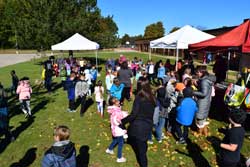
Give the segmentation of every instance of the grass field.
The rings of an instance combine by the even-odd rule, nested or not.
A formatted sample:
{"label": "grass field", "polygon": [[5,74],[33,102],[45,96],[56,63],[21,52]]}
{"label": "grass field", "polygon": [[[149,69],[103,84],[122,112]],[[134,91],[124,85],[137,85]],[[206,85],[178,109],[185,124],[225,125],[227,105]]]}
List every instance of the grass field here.
{"label": "grass field", "polygon": [[[105,150],[111,142],[111,136],[108,113],[107,112],[102,120],[96,113],[96,107],[95,103],[92,99],[88,99],[89,107],[82,118],[79,115],[79,106],[76,113],[70,113],[66,112],[68,105],[66,92],[60,86],[60,78],[53,79],[54,90],[52,94],[48,94],[44,88],[35,84],[35,80],[40,80],[41,68],[40,64],[42,60],[37,59],[29,62],[21,63],[14,65],[5,67],[0,69],[0,81],[6,88],[10,86],[11,80],[9,72],[14,69],[19,77],[29,76],[33,87],[33,92],[31,100],[31,107],[34,118],[30,119],[26,119],[20,110],[17,98],[13,97],[9,98],[10,123],[11,129],[16,138],[14,142],[10,143],[4,140],[4,136],[0,137],[0,167],[17,166],[26,166],[39,167],[44,153],[53,143],[53,128],[57,125],[64,124],[70,127],[72,131],[71,139],[75,144],[78,155],[80,147],[85,151],[79,155],[84,157],[85,166],[94,167],[133,167],[137,166],[136,160],[133,152],[130,146],[126,144],[123,151],[124,155],[127,159],[127,163],[119,164],[116,163],[116,155],[106,155]],[[174,137],[169,137],[161,143],[156,142],[152,145],[149,145],[148,154],[149,167],[199,167],[216,166],[216,160],[219,150],[215,143],[203,137],[198,137],[190,133],[190,141],[187,146],[183,145],[176,145]],[[215,117],[210,118],[210,140],[215,141],[223,138],[223,134],[217,130],[227,125],[216,117],[221,112],[213,106],[211,112]],[[110,57],[117,58],[121,53],[109,52],[111,53],[99,53],[98,60],[101,68],[100,75],[100,79],[104,81],[104,60]],[[241,152],[243,158],[250,156],[250,140],[246,138]],[[132,53],[122,53],[127,57],[131,59],[136,56],[142,58],[146,61],[149,55],[138,53]],[[77,57],[83,57],[91,59],[95,63],[95,55],[92,53],[87,53],[83,54],[76,54]],[[125,102],[123,110],[131,111],[132,103]],[[161,59],[165,62],[165,58],[153,57],[155,61]]]}

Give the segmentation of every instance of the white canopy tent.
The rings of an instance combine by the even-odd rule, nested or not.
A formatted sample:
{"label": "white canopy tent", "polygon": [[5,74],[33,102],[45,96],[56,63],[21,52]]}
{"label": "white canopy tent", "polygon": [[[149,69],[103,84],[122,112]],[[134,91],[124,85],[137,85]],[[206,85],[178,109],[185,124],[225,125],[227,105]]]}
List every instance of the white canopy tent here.
{"label": "white canopy tent", "polygon": [[98,67],[97,58],[97,51],[99,48],[99,44],[95,42],[91,41],[88,39],[84,37],[78,33],[75,34],[69,38],[62,42],[51,46],[51,49],[54,50],[61,50],[59,51],[68,50],[73,50],[71,51],[78,50],[96,50],[96,67]]}
{"label": "white canopy tent", "polygon": [[178,60],[179,49],[188,49],[188,45],[191,44],[199,42],[212,38],[216,37],[214,36],[209,34],[201,31],[188,25],[186,25],[178,30],[165,36],[155,40],[151,41],[150,42],[150,60],[151,58],[151,48],[171,49],[176,49],[176,63]]}

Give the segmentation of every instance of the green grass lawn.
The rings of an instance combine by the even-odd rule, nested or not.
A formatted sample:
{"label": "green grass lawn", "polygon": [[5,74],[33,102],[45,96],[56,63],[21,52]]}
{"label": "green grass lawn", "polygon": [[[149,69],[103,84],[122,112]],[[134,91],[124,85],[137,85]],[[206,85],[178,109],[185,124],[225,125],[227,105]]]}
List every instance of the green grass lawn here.
{"label": "green grass lawn", "polygon": [[[33,119],[26,119],[20,110],[18,100],[12,96],[9,101],[10,119],[11,130],[16,137],[15,141],[11,143],[5,142],[4,137],[0,137],[0,167],[16,166],[19,163],[26,163],[26,166],[39,167],[44,153],[53,143],[53,128],[57,125],[64,124],[70,127],[72,131],[71,139],[75,144],[78,154],[80,147],[89,148],[88,153],[84,156],[86,163],[89,161],[89,167],[135,167],[137,163],[133,152],[130,146],[125,143],[123,154],[127,159],[127,163],[119,164],[116,163],[116,155],[106,155],[105,150],[111,142],[111,135],[109,121],[109,117],[106,111],[103,119],[96,114],[96,103],[92,103],[82,118],[79,115],[79,106],[76,113],[70,113],[66,112],[68,105],[67,94],[59,85],[60,81],[59,77],[53,80],[56,90],[51,94],[47,94],[45,89],[34,84],[36,80],[40,80],[41,76],[41,69],[40,62],[43,60],[34,60],[9,66],[0,69],[0,81],[6,88],[10,86],[11,80],[9,72],[14,69],[19,77],[29,76],[33,87],[33,92],[31,100],[31,106],[34,117]],[[160,144],[156,142],[152,145],[149,145],[148,154],[149,167],[193,167],[197,166],[201,167],[212,166],[216,166],[216,156],[219,151],[217,146],[210,143],[205,137],[195,137],[191,132],[189,136],[191,140],[187,146],[183,145],[176,145],[174,137],[169,137]],[[218,128],[226,127],[226,123],[210,118],[210,135],[214,140],[223,138],[223,134],[218,132]],[[111,52],[110,53],[100,52],[98,61],[102,67],[100,79],[104,81],[104,65],[105,59],[112,57],[117,59],[121,53]],[[244,157],[250,156],[250,140],[246,138],[241,152]],[[131,59],[136,56],[142,58],[146,61],[148,57],[148,54],[129,52],[130,53],[122,53]],[[95,61],[95,57],[94,53],[85,53],[83,54],[76,54],[77,57],[88,57]],[[122,110],[131,111],[132,103],[126,102]],[[220,111],[213,107],[212,111],[216,115],[220,114]],[[161,59],[165,62],[165,58],[153,57],[155,61]],[[91,103],[91,99],[87,100]]]}

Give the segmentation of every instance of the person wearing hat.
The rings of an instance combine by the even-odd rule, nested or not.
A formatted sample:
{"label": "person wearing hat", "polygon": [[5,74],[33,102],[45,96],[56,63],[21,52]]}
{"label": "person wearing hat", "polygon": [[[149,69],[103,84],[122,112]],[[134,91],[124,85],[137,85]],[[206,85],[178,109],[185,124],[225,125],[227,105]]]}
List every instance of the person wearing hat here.
{"label": "person wearing hat", "polygon": [[[184,97],[180,104],[177,108],[176,123],[176,131],[179,139],[180,140],[176,142],[179,144],[185,144],[188,137],[188,129],[189,127],[192,123],[196,113],[198,109],[196,103],[192,97],[193,95],[193,91],[191,87],[188,87],[183,90],[183,95]],[[182,125],[183,127],[183,132],[182,129]]]}
{"label": "person wearing hat", "polygon": [[245,122],[247,115],[246,117],[246,112],[240,109],[233,109],[229,114],[229,122],[230,122],[228,131],[225,136],[221,144],[220,145],[221,150],[220,155],[221,159],[220,164],[221,167],[236,167],[240,161],[240,151],[242,147],[245,134],[245,131],[243,126],[241,125]]}

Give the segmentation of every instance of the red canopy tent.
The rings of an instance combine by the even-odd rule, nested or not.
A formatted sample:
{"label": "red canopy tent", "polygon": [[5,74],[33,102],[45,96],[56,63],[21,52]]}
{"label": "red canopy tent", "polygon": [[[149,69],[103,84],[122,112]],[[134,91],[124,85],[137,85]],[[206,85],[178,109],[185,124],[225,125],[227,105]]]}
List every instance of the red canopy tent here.
{"label": "red canopy tent", "polygon": [[198,43],[192,44],[189,45],[189,50],[191,51],[202,50],[211,51],[222,50],[226,50],[230,48],[235,47],[242,51],[244,53],[250,53],[250,20],[248,19],[243,22],[242,24],[230,31],[211,39],[203,41]]}

